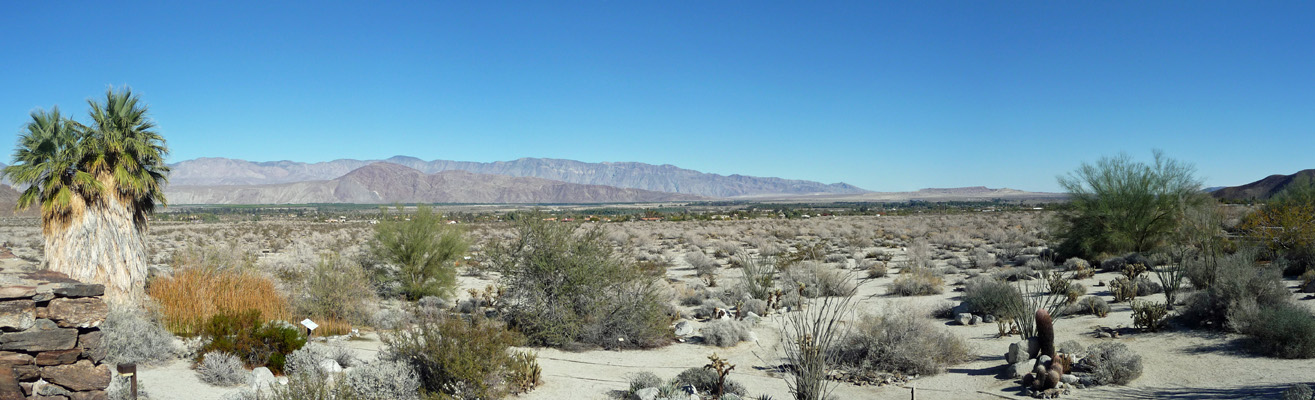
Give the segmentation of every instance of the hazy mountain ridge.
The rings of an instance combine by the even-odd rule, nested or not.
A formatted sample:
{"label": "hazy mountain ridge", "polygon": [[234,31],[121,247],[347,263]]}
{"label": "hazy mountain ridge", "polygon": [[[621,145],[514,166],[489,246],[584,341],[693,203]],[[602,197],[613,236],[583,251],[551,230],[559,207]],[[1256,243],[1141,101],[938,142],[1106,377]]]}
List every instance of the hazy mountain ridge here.
{"label": "hazy mountain ridge", "polygon": [[[487,163],[443,160],[425,161],[414,157],[396,156],[382,161],[411,168],[427,174],[458,170],[481,174],[539,178],[579,184],[609,186],[712,197],[731,197],[768,194],[811,194],[815,193],[848,194],[866,193],[866,190],[844,183],[827,184],[811,181],[766,177],[757,177],[735,174],[727,176],[696,171],[665,164],[657,165],[634,162],[613,162],[591,163],[563,159],[529,158]],[[381,161],[345,159],[315,163],[287,161],[255,162],[224,158],[200,158],[171,164],[170,184],[183,186],[258,185],[335,179],[364,166]]]}
{"label": "hazy mountain ridge", "polygon": [[1237,201],[1246,201],[1250,200],[1261,201],[1266,200],[1285,189],[1289,185],[1298,178],[1315,179],[1315,169],[1306,169],[1289,175],[1275,174],[1245,185],[1220,188],[1209,193],[1216,198]]}
{"label": "hazy mountain ridge", "polygon": [[215,185],[209,186],[169,185],[165,193],[171,204],[280,204],[327,203],[384,204],[397,202],[406,203],[607,203],[685,201],[704,199],[699,196],[596,185],[584,185],[530,177],[515,177],[473,173],[465,171],[446,171],[430,174],[401,165],[381,162],[363,166],[335,179],[263,185]]}

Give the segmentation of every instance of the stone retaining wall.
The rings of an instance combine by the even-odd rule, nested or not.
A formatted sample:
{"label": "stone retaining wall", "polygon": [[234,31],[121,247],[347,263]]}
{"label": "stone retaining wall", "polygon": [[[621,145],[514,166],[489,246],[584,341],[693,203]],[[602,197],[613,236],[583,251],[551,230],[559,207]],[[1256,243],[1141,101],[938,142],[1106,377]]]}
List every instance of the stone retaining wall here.
{"label": "stone retaining wall", "polygon": [[60,273],[36,269],[32,265],[7,266],[0,271],[0,400],[21,399],[77,400],[106,399],[105,391],[112,377],[113,367],[101,363],[103,356],[98,350],[102,334],[98,326],[106,319],[108,308],[103,299],[104,285],[79,283]]}

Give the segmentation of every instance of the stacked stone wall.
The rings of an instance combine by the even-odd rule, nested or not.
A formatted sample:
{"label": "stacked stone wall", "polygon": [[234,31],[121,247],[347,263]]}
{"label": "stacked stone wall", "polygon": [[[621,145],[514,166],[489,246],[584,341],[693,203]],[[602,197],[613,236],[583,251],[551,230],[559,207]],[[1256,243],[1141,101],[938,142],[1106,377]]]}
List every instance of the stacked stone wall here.
{"label": "stacked stone wall", "polygon": [[103,363],[103,352],[99,350],[102,334],[99,327],[108,314],[108,307],[103,298],[105,286],[77,282],[60,273],[34,269],[30,266],[12,266],[0,271],[0,400],[24,399],[75,400],[105,399],[114,368]]}

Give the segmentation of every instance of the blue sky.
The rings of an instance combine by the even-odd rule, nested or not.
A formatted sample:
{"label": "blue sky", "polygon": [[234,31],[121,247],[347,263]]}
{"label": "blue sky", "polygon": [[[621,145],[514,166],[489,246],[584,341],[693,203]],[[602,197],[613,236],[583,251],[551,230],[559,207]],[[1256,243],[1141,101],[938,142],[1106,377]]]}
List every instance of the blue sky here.
{"label": "blue sky", "polygon": [[979,185],[1057,192],[1055,177],[1102,156],[1126,152],[1146,161],[1154,147],[1195,166],[1207,185],[1234,185],[1315,166],[1315,6],[1313,2],[1119,2],[1057,1],[837,2],[716,1],[468,2],[389,3],[194,2],[6,2],[0,9],[0,143],[13,143],[30,110],[58,105],[84,119],[86,99],[102,95],[109,85],[129,85],[146,100],[172,151],[171,162],[200,157],[310,161],[407,155],[427,159],[493,161],[532,157],[670,164],[706,172],[845,182],[878,192]]}

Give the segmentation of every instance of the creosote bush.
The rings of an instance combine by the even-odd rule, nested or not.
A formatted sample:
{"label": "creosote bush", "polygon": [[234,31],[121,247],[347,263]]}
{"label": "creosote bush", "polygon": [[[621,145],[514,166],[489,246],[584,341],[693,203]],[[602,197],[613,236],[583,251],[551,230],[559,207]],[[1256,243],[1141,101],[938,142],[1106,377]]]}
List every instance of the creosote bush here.
{"label": "creosote bush", "polygon": [[[383,334],[383,340],[387,346],[382,358],[405,363],[417,372],[422,389],[428,392],[440,394],[440,398],[471,399],[497,399],[509,394],[520,393],[538,384],[537,365],[533,356],[512,351],[510,347],[521,343],[522,339],[513,332],[509,331],[500,322],[484,319],[477,314],[467,317],[442,313],[428,313],[416,312],[416,327]],[[526,372],[523,363],[535,367]]]}
{"label": "creosote bush", "polygon": [[506,319],[510,326],[525,335],[531,345],[562,346],[579,343],[609,348],[649,348],[667,343],[669,318],[665,299],[656,278],[645,273],[614,253],[612,245],[603,238],[603,231],[595,227],[577,230],[574,224],[544,222],[537,214],[517,221],[513,238],[495,245],[490,251],[491,261],[503,275],[502,280],[505,289]]}
{"label": "creosote bush", "polygon": [[1277,358],[1300,359],[1315,358],[1315,315],[1302,306],[1289,303],[1282,303],[1277,305],[1261,308],[1241,327],[1240,331],[1250,336],[1252,345],[1259,353]]}
{"label": "creosote bush", "polygon": [[1124,344],[1115,342],[1103,342],[1090,346],[1087,350],[1087,355],[1081,359],[1079,366],[1088,372],[1093,383],[1097,385],[1125,385],[1140,376],[1142,372],[1142,360],[1141,356],[1131,352]]}
{"label": "creosote bush", "polygon": [[942,372],[948,366],[971,360],[974,356],[966,341],[952,333],[939,328],[927,317],[919,313],[906,310],[894,310],[880,314],[863,316],[852,331],[835,348],[835,358],[840,366],[862,371],[896,372],[908,375],[929,375]]}
{"label": "creosote bush", "polygon": [[1020,308],[1024,301],[1022,295],[1014,285],[985,276],[980,276],[967,281],[962,300],[973,310],[988,315],[1005,318],[1013,318],[1012,312],[1016,309]]}

